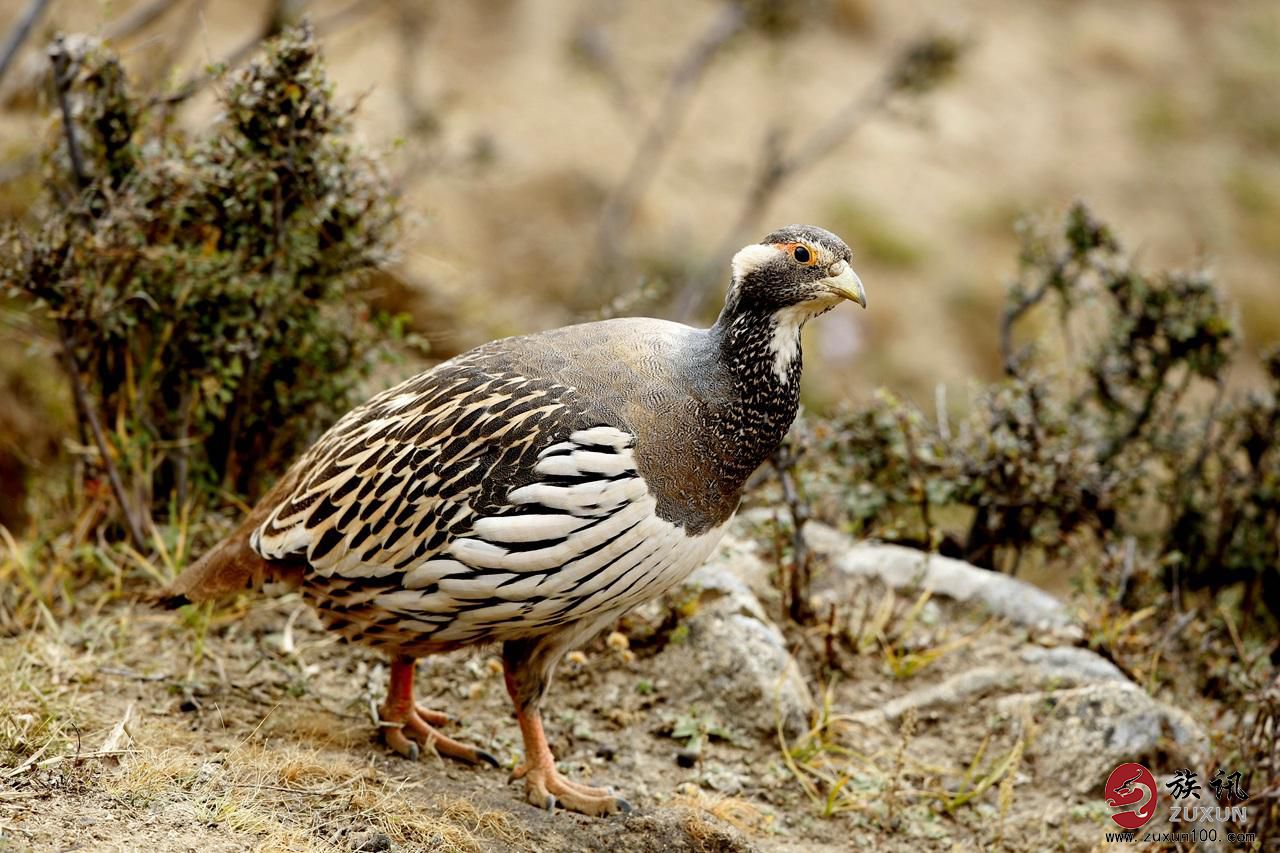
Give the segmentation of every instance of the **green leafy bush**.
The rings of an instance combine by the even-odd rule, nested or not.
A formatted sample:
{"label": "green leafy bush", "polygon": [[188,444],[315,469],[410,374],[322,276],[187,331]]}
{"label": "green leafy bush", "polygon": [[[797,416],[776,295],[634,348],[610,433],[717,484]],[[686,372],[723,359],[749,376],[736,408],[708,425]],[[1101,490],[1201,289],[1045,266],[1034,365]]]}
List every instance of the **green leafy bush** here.
{"label": "green leafy bush", "polygon": [[57,332],[77,402],[83,444],[102,434],[88,476],[118,479],[126,504],[158,514],[223,488],[251,495],[324,425],[350,406],[353,387],[377,357],[394,323],[373,313],[360,297],[361,274],[386,259],[397,219],[396,206],[376,162],[356,148],[347,136],[348,113],[338,108],[308,28],[286,33],[243,71],[218,79],[221,115],[192,140],[171,123],[164,98],[147,100],[131,93],[119,59],[96,44],[75,52],[60,44],[52,51],[63,119],[58,146],[47,163],[47,198],[27,229],[13,233],[6,265],[10,289]]}

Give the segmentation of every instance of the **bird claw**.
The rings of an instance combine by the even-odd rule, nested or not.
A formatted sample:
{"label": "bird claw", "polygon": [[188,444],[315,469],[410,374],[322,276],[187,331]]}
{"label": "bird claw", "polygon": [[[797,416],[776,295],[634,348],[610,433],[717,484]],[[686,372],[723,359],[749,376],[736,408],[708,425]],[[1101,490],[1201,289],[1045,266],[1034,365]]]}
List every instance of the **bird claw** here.
{"label": "bird claw", "polygon": [[563,809],[575,811],[591,816],[606,816],[619,813],[629,813],[634,809],[628,802],[614,795],[611,789],[589,786],[567,779],[554,769],[535,766],[527,769],[523,766],[517,768],[526,780],[526,799],[533,805],[552,811],[558,806]]}
{"label": "bird claw", "polygon": [[432,721],[442,720],[446,715],[410,706],[408,710],[397,713],[384,706],[380,712],[380,729],[384,742],[394,751],[410,761],[418,761],[424,747],[439,756],[445,756],[472,764],[486,763],[495,767],[499,766],[498,759],[488,752],[457,741],[442,734],[434,728]]}
{"label": "bird claw", "polygon": [[415,705],[414,711],[425,723],[431,726],[437,726],[452,725],[460,722],[460,717],[447,712],[429,709],[419,705]]}
{"label": "bird claw", "polygon": [[404,735],[404,728],[402,724],[391,724],[383,723],[380,728],[383,741],[392,750],[406,759],[417,762],[420,752],[418,744]]}

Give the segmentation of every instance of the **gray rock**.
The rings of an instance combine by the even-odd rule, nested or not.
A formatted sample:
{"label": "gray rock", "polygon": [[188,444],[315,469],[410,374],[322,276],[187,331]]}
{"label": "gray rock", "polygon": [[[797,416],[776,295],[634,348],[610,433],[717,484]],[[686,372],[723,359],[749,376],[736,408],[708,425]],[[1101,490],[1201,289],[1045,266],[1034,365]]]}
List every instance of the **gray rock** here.
{"label": "gray rock", "polygon": [[807,730],[814,704],[806,682],[790,653],[781,632],[768,617],[743,576],[759,572],[758,559],[732,543],[722,556],[698,569],[686,581],[678,595],[699,595],[697,610],[689,620],[687,640],[666,650],[674,693],[686,697],[690,703],[711,708],[725,725],[743,732],[768,736],[776,732],[780,716],[785,731],[793,737]]}
{"label": "gray rock", "polygon": [[918,689],[885,703],[880,707],[852,715],[856,721],[869,723],[879,719],[897,721],[908,709],[925,710],[940,710],[974,701],[978,696],[996,690],[1010,688],[1018,683],[1019,673],[1009,669],[990,667],[980,667],[971,669]]}
{"label": "gray rock", "polygon": [[718,568],[735,577],[750,590],[753,595],[763,603],[770,603],[777,600],[778,592],[774,578],[776,569],[772,561],[762,558],[759,547],[753,539],[731,535],[725,537],[704,566]]}
{"label": "gray rock", "polygon": [[[1095,653],[1078,647],[1051,647],[1026,646],[1018,655],[1019,661],[1000,666],[978,666],[963,671],[889,701],[877,708],[857,713],[854,718],[865,723],[877,720],[896,721],[911,707],[921,711],[937,711],[977,701],[987,694],[997,694],[997,706],[1007,714],[1014,705],[1034,704],[1053,705],[1062,687],[1114,682],[1133,687],[1126,676],[1116,666]],[[1045,687],[1042,691],[1026,692],[1025,687]]]}
{"label": "gray rock", "polygon": [[[884,585],[914,599],[925,588],[944,606],[921,610],[918,621],[931,641],[975,630],[971,624],[947,625],[972,609],[1003,620],[959,653],[949,653],[908,680],[870,684],[863,710],[851,716],[861,737],[871,743],[894,737],[903,714],[919,710],[923,738],[968,740],[958,756],[973,755],[977,738],[988,732],[1000,735],[1001,749],[1010,749],[1010,736],[1025,737],[1021,783],[1055,793],[1043,816],[1050,825],[1069,825],[1074,809],[1084,802],[1100,805],[1100,787],[1117,764],[1133,761],[1144,763],[1162,780],[1180,766],[1199,769],[1202,779],[1210,748],[1206,734],[1187,713],[1147,694],[1111,662],[1088,649],[1072,645],[1082,634],[1068,606],[1030,584],[951,559],[892,545],[857,543],[833,528],[811,521],[805,528],[806,542],[832,568],[820,577],[819,596],[856,605],[859,597],[882,598]],[[767,736],[775,729],[779,705],[791,734],[802,731],[813,703],[778,630],[767,620],[778,599],[761,606],[760,584],[770,585],[770,565],[752,549],[733,539],[719,557],[690,577],[685,594],[699,590],[702,603],[689,623],[689,639],[668,671],[685,680],[681,691],[714,708],[727,724]]]}
{"label": "gray rock", "polygon": [[1057,679],[1076,684],[1112,681],[1128,682],[1127,678],[1121,670],[1112,663],[1096,653],[1084,648],[1069,646],[1049,647],[1029,646],[1020,653],[1021,661],[1034,667],[1040,681]]}
{"label": "gray rock", "polygon": [[875,543],[857,543],[835,529],[815,521],[805,525],[805,540],[813,550],[828,556],[834,569],[849,577],[875,579],[895,589],[922,588],[959,602],[980,605],[989,613],[1017,624],[1070,637],[1079,636],[1080,629],[1068,608],[1058,599],[1026,582],[998,573],[978,568],[961,561],[900,546]]}
{"label": "gray rock", "polygon": [[[1021,714],[1027,703],[1033,703],[1042,719],[1032,748],[1040,781],[1084,794],[1098,789],[1114,767],[1123,762],[1149,760],[1162,754],[1178,766],[1203,766],[1209,755],[1209,737],[1187,714],[1156,699],[1129,681],[1111,681],[1047,693],[1003,697],[997,706],[1008,715]],[[1042,713],[1046,703],[1053,705],[1047,714]]]}
{"label": "gray rock", "polygon": [[[965,670],[896,698],[859,716],[868,722],[878,719],[893,722],[910,708],[927,711],[947,709],[966,703],[988,704],[1005,717],[1021,716],[1028,707],[1045,720],[1034,742],[1040,768],[1058,783],[1095,788],[1116,764],[1167,751],[1193,766],[1207,757],[1208,737],[1187,714],[1154,698],[1132,683],[1117,666],[1088,649],[1067,645],[1051,646],[1023,645],[1012,659],[997,665],[986,664]],[[976,604],[988,612],[1017,624],[1071,638],[1079,637],[1079,626],[1066,606],[1052,596],[1024,582],[952,559],[891,545],[857,544],[829,526],[812,523],[806,526],[806,540],[814,550],[826,554],[838,571],[850,577],[871,578],[894,588],[925,588],[958,602]]]}
{"label": "gray rock", "polygon": [[769,735],[776,732],[780,718],[785,732],[794,738],[807,730],[814,705],[808,687],[779,630],[773,625],[736,612],[726,612],[714,606],[698,614],[690,623],[689,650],[702,663],[702,671],[695,675],[709,704],[720,712],[722,720],[734,727],[753,729],[756,734]]}
{"label": "gray rock", "polygon": [[702,566],[691,574],[682,585],[682,592],[700,594],[700,605],[705,606],[715,603],[717,611],[727,613],[737,613],[764,623],[769,623],[763,607],[754,593],[740,575],[736,564],[720,559]]}

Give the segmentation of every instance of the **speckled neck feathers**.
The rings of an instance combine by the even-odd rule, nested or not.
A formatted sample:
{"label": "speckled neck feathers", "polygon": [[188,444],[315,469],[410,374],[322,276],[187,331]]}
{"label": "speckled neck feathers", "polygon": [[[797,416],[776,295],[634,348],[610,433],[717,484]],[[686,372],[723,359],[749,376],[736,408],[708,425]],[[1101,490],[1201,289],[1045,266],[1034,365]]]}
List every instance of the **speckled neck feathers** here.
{"label": "speckled neck feathers", "polygon": [[712,423],[714,438],[725,446],[722,488],[738,492],[752,472],[774,452],[785,436],[797,414],[802,364],[799,330],[806,318],[753,310],[733,310],[730,306],[708,333],[714,343],[716,355],[732,381],[732,392]]}

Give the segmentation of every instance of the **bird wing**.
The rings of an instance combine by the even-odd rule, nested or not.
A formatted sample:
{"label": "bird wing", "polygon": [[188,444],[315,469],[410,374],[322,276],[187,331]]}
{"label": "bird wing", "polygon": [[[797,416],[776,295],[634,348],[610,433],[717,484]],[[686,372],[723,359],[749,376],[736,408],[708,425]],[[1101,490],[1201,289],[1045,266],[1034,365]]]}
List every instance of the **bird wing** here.
{"label": "bird wing", "polygon": [[304,558],[309,567],[305,584],[319,590],[329,618],[356,622],[361,631],[423,637],[449,643],[527,633],[578,619],[639,597],[655,578],[641,570],[667,564],[681,531],[656,516],[655,503],[635,465],[634,435],[591,406],[574,387],[463,357],[391,388],[342,418],[298,463],[295,487],[251,537],[251,546],[266,559]]}

